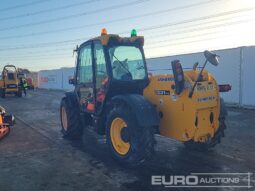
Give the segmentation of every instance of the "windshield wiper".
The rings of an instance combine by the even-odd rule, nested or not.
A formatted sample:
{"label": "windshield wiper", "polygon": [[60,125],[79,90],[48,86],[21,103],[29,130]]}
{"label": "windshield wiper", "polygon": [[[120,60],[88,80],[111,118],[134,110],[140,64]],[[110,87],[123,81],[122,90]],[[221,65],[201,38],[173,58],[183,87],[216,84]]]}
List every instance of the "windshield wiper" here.
{"label": "windshield wiper", "polygon": [[131,72],[127,69],[129,68],[126,68],[124,63],[121,61],[113,54],[113,57],[120,63],[122,68],[124,68],[129,75],[132,76]]}

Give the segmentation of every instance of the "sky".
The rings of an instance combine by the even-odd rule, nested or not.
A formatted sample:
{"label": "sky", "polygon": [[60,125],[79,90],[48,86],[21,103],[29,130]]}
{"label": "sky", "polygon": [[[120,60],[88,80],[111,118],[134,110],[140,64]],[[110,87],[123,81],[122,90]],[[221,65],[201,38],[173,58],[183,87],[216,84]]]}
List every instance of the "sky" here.
{"label": "sky", "polygon": [[144,47],[146,58],[158,57],[198,52],[205,50],[213,50],[255,45],[255,0],[249,0],[139,0],[52,0],[1,0],[0,9],[0,69],[6,64],[11,64],[34,71],[49,69],[54,69],[64,67],[73,67],[75,64],[75,55],[73,55],[73,50],[76,46],[89,39],[100,35],[101,29],[105,27],[109,33],[124,36],[130,36],[130,32],[133,28],[137,30],[138,35],[145,36],[145,45]]}

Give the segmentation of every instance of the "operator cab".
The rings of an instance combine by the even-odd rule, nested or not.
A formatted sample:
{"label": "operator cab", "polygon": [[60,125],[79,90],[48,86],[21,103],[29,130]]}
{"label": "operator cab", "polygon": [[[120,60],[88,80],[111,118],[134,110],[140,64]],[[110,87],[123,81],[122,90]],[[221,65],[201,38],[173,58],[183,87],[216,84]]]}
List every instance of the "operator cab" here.
{"label": "operator cab", "polygon": [[78,98],[81,110],[85,112],[96,113],[100,113],[106,100],[116,95],[127,94],[133,93],[143,95],[143,89],[147,86],[149,82],[143,48],[144,38],[136,35],[136,31],[132,29],[131,37],[120,37],[117,35],[107,34],[107,30],[103,29],[101,35],[82,44],[76,49],[77,55],[75,78],[69,81],[71,84],[75,84],[75,91]]}
{"label": "operator cab", "polygon": [[12,65],[6,65],[3,70],[2,75],[3,79],[12,81],[17,79],[17,74],[16,67]]}

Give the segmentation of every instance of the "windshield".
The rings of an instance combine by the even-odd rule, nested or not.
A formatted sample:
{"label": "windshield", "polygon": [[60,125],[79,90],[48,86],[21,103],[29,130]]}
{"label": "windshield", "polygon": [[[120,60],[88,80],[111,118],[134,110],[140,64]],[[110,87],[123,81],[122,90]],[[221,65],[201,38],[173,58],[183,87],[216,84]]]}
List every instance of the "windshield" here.
{"label": "windshield", "polygon": [[113,73],[113,77],[114,79],[127,81],[145,79],[146,75],[143,57],[141,52],[140,49],[133,46],[114,46],[109,49],[109,51],[111,62]]}

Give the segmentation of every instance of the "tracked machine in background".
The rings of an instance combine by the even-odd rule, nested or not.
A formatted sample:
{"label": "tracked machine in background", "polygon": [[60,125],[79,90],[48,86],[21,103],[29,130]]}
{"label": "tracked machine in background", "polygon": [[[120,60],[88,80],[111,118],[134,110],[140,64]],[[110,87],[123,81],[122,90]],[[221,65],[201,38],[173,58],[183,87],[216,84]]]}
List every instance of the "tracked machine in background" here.
{"label": "tracked machine in background", "polygon": [[76,87],[74,91],[66,93],[61,102],[60,112],[62,131],[65,138],[73,139],[77,139],[82,136],[83,130],[87,126],[92,126],[97,133],[106,135],[107,144],[115,159],[126,164],[133,165],[137,165],[152,155],[155,143],[154,134],[158,133],[161,135],[181,141],[189,148],[199,150],[206,150],[216,145],[224,135],[226,112],[223,101],[220,97],[218,84],[212,75],[204,69],[208,61],[214,65],[218,65],[218,56],[208,51],[204,51],[206,60],[202,68],[199,71],[195,65],[193,70],[187,71],[183,71],[179,60],[172,61],[173,75],[158,75],[149,77],[143,48],[144,42],[144,37],[136,35],[136,31],[132,30],[131,37],[121,37],[117,35],[109,34],[103,29],[101,35],[82,44],[75,50],[77,53],[77,63],[74,78],[68,82]]}

